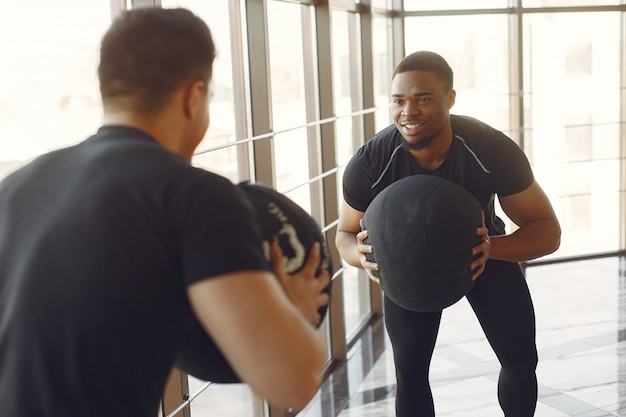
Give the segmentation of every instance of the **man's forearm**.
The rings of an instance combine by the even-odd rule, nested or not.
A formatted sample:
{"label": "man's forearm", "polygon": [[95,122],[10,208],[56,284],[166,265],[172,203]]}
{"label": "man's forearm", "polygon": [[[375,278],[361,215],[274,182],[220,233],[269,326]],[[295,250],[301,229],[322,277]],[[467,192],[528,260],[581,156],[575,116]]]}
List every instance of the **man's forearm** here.
{"label": "man's forearm", "polygon": [[358,250],[358,244],[356,236],[356,233],[347,232],[343,231],[338,231],[336,237],[335,242],[340,255],[344,261],[351,265],[355,267],[362,268],[360,260],[360,254]]}
{"label": "man's forearm", "polygon": [[522,262],[537,258],[552,253],[557,250],[560,244],[560,238],[561,232],[558,222],[551,219],[533,221],[508,235],[496,236],[490,236],[491,246],[492,247],[488,258],[513,262]]}

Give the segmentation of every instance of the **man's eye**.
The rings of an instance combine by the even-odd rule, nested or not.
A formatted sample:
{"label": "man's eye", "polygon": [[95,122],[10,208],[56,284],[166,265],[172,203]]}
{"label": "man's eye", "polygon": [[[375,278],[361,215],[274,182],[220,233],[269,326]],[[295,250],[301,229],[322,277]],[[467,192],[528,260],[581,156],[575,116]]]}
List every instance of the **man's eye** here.
{"label": "man's eye", "polygon": [[398,99],[394,99],[393,102],[394,105],[402,105],[404,104],[404,100]]}

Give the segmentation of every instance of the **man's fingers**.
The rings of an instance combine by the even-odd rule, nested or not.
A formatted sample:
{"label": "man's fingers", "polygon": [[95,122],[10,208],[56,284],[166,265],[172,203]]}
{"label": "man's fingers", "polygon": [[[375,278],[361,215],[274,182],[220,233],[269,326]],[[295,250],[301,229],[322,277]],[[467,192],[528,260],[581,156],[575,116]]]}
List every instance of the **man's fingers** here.
{"label": "man's fingers", "polygon": [[270,244],[270,263],[273,271],[276,276],[282,281],[284,278],[285,272],[284,267],[283,254],[282,249],[277,241],[275,241]]}
{"label": "man's fingers", "polygon": [[328,305],[330,301],[330,297],[328,293],[324,292],[321,292],[318,296],[317,298],[318,306],[321,307]]}
{"label": "man's fingers", "polygon": [[320,262],[321,252],[321,246],[319,242],[314,242],[312,246],[306,261],[304,268],[315,271],[317,269]]}

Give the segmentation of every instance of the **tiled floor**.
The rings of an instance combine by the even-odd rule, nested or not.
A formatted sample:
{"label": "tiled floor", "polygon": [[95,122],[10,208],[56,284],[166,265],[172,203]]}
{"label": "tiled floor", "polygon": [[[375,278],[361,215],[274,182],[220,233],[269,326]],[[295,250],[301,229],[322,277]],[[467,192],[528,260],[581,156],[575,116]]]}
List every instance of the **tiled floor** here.
{"label": "tiled floor", "polygon": [[[527,278],[534,300],[537,319],[538,369],[539,395],[536,416],[543,417],[577,416],[584,417],[626,416],[626,261],[622,258],[602,258],[598,259],[532,267],[527,269]],[[438,417],[489,417],[502,416],[496,397],[496,384],[499,366],[467,302],[462,300],[445,311],[431,368],[431,383]],[[310,404],[297,417],[386,417],[394,415],[395,379],[392,354],[382,320],[378,320],[352,348],[347,362],[336,369]]]}
{"label": "tiled floor", "polygon": [[[534,299],[537,321],[539,399],[536,417],[606,417],[611,416],[626,417],[626,260],[622,258],[602,258],[598,259],[531,267],[527,269],[527,279]],[[431,383],[438,417],[502,417],[496,398],[496,385],[499,365],[466,301],[462,300],[444,312],[431,368]],[[392,353],[382,319],[378,319],[349,351],[349,360],[336,368],[307,407],[296,417],[394,417],[395,378]],[[203,381],[190,381],[190,392],[195,394],[191,404],[192,416],[223,417],[252,417],[252,395],[246,385],[238,384],[208,386]]]}

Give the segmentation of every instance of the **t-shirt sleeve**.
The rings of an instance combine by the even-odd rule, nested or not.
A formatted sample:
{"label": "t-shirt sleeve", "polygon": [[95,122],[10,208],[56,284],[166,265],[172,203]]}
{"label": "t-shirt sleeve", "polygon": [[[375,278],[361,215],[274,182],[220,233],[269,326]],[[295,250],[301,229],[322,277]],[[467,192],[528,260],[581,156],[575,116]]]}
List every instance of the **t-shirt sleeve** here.
{"label": "t-shirt sleeve", "polygon": [[241,190],[225,178],[207,175],[207,179],[201,177],[187,192],[188,201],[181,216],[179,230],[181,252],[182,272],[187,285],[206,278],[244,270],[272,270],[264,256],[261,243],[261,233],[255,209]]}
{"label": "t-shirt sleeve", "polygon": [[371,160],[368,164],[368,155],[364,147],[361,147],[353,156],[346,166],[343,176],[342,183],[343,191],[343,195],[345,202],[357,211],[365,212],[373,198],[373,194],[371,186],[371,181],[369,169],[366,169],[371,165]]}
{"label": "t-shirt sleeve", "polygon": [[511,139],[502,134],[498,146],[497,158],[496,158],[492,168],[492,178],[495,192],[500,196],[506,196],[515,194],[523,191],[529,187],[534,181],[534,176],[528,158],[520,147]]}

